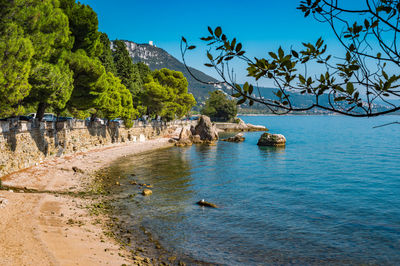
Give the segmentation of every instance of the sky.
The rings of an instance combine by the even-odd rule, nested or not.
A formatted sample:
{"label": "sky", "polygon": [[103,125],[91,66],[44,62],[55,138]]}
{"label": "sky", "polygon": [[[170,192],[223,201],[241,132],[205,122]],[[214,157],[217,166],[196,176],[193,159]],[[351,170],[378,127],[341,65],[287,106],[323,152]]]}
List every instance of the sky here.
{"label": "sky", "polygon": [[[269,51],[277,50],[281,46],[288,49],[292,46],[297,48],[303,42],[314,42],[320,37],[326,40],[330,51],[337,51],[341,49],[328,25],[317,22],[312,17],[304,18],[303,13],[295,8],[299,5],[300,0],[255,0],[251,1],[227,0],[212,0],[193,1],[173,0],[169,1],[151,0],[116,0],[112,1],[106,0],[81,0],[80,2],[91,6],[98,15],[100,31],[107,33],[111,40],[118,39],[130,40],[139,43],[148,43],[151,39],[157,47],[162,48],[182,62],[179,45],[182,35],[186,38],[190,44],[201,45],[200,37],[208,35],[207,26],[215,27],[220,26],[228,37],[235,37],[241,42],[248,57],[259,57],[266,56]],[[204,46],[197,49],[188,56],[188,64],[212,76],[217,77],[210,69],[204,66],[207,60]],[[246,65],[235,65],[238,82],[246,81]],[[350,5],[355,4],[362,0],[352,0]],[[259,84],[267,86],[271,84]]]}

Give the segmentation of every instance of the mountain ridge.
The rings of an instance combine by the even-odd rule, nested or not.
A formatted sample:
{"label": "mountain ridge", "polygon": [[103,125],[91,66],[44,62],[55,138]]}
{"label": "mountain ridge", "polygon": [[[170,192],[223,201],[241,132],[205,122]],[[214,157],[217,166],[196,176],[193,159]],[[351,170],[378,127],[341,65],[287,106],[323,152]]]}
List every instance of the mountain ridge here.
{"label": "mountain ridge", "polygon": [[[149,66],[151,70],[166,68],[173,70],[182,72],[187,79],[189,84],[189,92],[192,93],[198,102],[202,102],[206,100],[209,92],[217,89],[222,88],[222,86],[205,84],[198,81],[190,74],[183,63],[163,49],[150,44],[139,44],[132,41],[124,40],[128,51],[134,63],[142,62]],[[206,82],[219,82],[216,79],[192,67],[189,67],[190,71],[199,79]]]}

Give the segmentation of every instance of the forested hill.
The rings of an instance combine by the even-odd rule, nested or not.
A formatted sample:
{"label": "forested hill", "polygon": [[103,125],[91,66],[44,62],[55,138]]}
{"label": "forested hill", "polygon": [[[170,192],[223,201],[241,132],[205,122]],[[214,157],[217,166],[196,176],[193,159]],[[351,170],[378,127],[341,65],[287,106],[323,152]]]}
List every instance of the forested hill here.
{"label": "forested hill", "polygon": [[[182,72],[187,79],[189,84],[189,90],[194,96],[198,102],[202,102],[208,97],[208,93],[216,89],[214,86],[200,83],[192,77],[185,67],[184,64],[164,50],[160,48],[147,44],[138,44],[131,41],[123,41],[125,42],[130,55],[132,58],[134,63],[140,62],[144,62],[149,66],[151,70],[166,68],[173,70]],[[217,80],[194,68],[190,68],[192,73],[201,80],[209,82],[217,82]]]}

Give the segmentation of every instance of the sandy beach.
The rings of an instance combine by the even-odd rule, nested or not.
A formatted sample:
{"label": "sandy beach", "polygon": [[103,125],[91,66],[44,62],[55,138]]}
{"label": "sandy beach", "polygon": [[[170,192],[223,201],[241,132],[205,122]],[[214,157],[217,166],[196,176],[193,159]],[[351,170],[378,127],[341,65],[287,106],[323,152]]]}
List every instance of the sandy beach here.
{"label": "sandy beach", "polygon": [[[126,251],[112,238],[105,234],[98,217],[90,215],[87,207],[90,203],[90,200],[62,193],[69,192],[82,192],[91,183],[92,175],[95,171],[107,166],[113,161],[121,157],[166,147],[171,146],[166,137],[143,142],[115,144],[89,151],[47,160],[35,166],[2,177],[3,186],[14,187],[13,191],[0,190],[0,265],[126,265],[139,264],[132,260],[130,253]],[[140,264],[152,264],[149,259],[143,258]],[[80,171],[73,171],[73,167]]]}

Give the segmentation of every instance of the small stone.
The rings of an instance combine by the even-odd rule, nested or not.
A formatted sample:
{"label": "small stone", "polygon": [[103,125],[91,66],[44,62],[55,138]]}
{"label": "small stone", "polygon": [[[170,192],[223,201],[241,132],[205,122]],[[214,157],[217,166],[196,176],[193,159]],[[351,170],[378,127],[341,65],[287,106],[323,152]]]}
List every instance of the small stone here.
{"label": "small stone", "polygon": [[218,206],[212,203],[208,202],[203,199],[199,201],[195,204],[197,204],[203,207],[218,208]]}
{"label": "small stone", "polygon": [[85,172],[81,169],[75,166],[73,166],[72,169],[75,173],[83,173]]}
{"label": "small stone", "polygon": [[172,256],[167,259],[170,261],[175,261],[176,259],[176,257],[174,256]]}
{"label": "small stone", "polygon": [[144,189],[142,192],[142,195],[147,196],[152,194],[152,190],[148,189]]}

